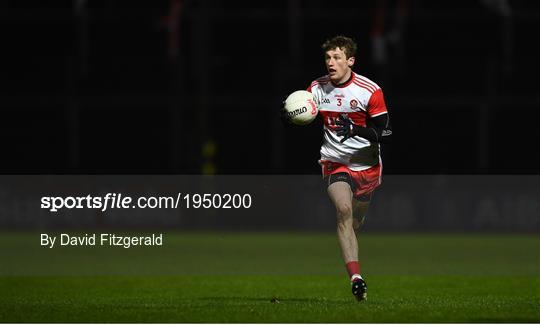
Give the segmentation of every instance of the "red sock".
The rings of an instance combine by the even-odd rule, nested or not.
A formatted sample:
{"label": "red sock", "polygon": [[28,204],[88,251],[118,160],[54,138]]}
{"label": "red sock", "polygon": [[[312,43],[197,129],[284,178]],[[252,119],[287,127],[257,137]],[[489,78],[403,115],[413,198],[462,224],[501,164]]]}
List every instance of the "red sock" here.
{"label": "red sock", "polygon": [[355,274],[360,274],[359,267],[359,262],[357,261],[351,261],[346,264],[346,268],[349,274],[349,277],[351,277]]}

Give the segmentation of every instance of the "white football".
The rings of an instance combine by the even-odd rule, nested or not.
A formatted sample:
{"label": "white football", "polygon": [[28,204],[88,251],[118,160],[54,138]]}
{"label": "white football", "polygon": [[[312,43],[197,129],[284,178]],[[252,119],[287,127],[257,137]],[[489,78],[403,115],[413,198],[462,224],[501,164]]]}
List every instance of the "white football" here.
{"label": "white football", "polygon": [[307,91],[303,90],[299,90],[290,94],[285,101],[284,108],[290,120],[293,124],[300,125],[306,125],[310,123],[314,120],[318,113],[318,108],[314,99],[313,94]]}

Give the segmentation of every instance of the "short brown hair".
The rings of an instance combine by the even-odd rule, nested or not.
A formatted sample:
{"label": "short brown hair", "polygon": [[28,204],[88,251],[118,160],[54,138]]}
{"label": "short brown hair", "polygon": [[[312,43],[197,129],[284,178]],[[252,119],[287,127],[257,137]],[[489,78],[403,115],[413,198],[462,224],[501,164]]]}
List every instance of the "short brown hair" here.
{"label": "short brown hair", "polygon": [[332,38],[326,40],[322,45],[322,49],[326,52],[333,49],[338,48],[344,51],[346,58],[355,57],[357,49],[357,45],[354,39],[345,36],[339,35]]}

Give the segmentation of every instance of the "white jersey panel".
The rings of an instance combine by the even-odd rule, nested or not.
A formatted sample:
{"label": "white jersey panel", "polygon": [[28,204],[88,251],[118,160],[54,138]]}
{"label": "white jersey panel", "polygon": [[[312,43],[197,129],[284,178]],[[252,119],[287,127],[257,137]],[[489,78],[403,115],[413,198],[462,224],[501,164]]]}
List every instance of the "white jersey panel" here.
{"label": "white jersey panel", "polygon": [[346,114],[356,125],[366,126],[366,118],[386,113],[386,108],[378,107],[375,111],[370,105],[370,100],[375,92],[377,96],[383,96],[379,86],[370,80],[355,73],[350,80],[342,86],[334,86],[327,76],[315,80],[308,89],[313,93],[319,108],[319,112],[324,120],[324,138],[320,152],[322,161],[331,161],[347,165],[352,170],[358,171],[367,169],[378,164],[380,160],[379,150],[379,144],[357,136],[348,139],[341,144],[342,137],[338,136],[335,130],[336,126],[335,122],[339,115]]}

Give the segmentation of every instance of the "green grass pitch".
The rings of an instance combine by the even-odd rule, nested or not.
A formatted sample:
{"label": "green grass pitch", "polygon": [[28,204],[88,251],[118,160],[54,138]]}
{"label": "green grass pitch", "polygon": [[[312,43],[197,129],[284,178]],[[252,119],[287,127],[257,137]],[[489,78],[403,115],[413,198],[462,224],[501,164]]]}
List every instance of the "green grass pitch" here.
{"label": "green grass pitch", "polygon": [[362,269],[368,284],[368,301],[358,303],[353,298],[334,233],[165,233],[164,247],[141,247],[126,249],[114,247],[59,248],[49,249],[39,247],[39,234],[3,233],[0,237],[0,322],[74,322],[111,322],[196,323],[200,322],[271,323],[382,323],[493,323],[540,322],[540,237],[536,235],[412,234],[364,234],[359,237]]}

